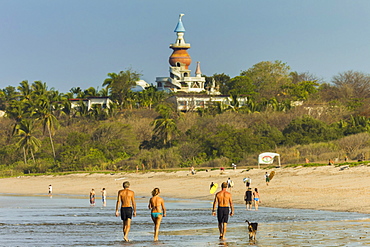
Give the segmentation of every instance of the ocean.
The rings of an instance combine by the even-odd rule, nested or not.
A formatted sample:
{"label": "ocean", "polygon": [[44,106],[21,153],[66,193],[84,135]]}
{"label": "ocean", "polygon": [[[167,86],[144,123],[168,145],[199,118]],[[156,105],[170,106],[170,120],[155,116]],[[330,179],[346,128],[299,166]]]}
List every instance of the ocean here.
{"label": "ocean", "polygon": [[[235,205],[235,215],[229,219],[226,240],[222,241],[218,239],[217,218],[211,215],[212,201],[207,201],[172,199],[164,197],[168,215],[162,221],[158,242],[153,242],[153,224],[147,207],[149,198],[136,198],[138,211],[137,216],[133,218],[129,236],[130,242],[123,242],[122,223],[119,217],[115,217],[115,198],[110,198],[107,202],[107,207],[103,207],[100,198],[97,198],[95,206],[90,206],[88,196],[54,195],[51,199],[47,196],[30,196],[8,195],[2,194],[0,198],[0,246],[167,246],[261,246],[370,246],[370,215],[357,213],[294,209],[285,209],[260,207],[258,211],[246,211],[244,205]],[[255,244],[249,242],[245,220],[252,222],[258,222],[257,240]]]}

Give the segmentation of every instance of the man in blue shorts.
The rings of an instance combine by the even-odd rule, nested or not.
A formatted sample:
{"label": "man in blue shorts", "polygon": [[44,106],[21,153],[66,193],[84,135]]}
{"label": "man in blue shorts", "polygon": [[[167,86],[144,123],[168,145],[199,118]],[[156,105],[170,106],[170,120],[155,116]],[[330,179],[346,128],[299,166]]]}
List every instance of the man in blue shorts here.
{"label": "man in blue shorts", "polygon": [[[223,182],[221,186],[222,190],[215,195],[215,200],[214,198],[213,206],[212,215],[216,217],[216,204],[218,205],[217,212],[218,226],[220,234],[220,235],[219,239],[224,240],[225,240],[226,233],[229,214],[233,217],[234,212],[234,208],[232,200],[232,197],[230,193],[226,191],[228,184],[227,182]],[[231,208],[231,213],[230,211]]]}

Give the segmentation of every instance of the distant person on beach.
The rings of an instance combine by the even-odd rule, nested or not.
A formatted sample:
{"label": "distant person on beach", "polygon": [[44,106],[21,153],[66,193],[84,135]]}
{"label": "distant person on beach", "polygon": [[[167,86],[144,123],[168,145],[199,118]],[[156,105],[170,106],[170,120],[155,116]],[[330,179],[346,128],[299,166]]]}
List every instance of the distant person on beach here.
{"label": "distant person on beach", "polygon": [[226,191],[227,187],[227,182],[223,182],[221,186],[222,190],[220,192],[216,193],[213,205],[212,215],[216,217],[216,205],[218,205],[217,212],[218,226],[220,235],[219,239],[224,240],[226,235],[226,234],[229,212],[231,208],[230,216],[234,216],[234,207],[233,205],[231,193],[230,193]]}
{"label": "distant person on beach", "polygon": [[265,176],[266,185],[268,186],[270,181],[269,175],[266,171]]}
{"label": "distant person on beach", "polygon": [[106,206],[106,201],[107,193],[104,187],[101,192],[102,198],[103,207],[104,206]]}
{"label": "distant person on beach", "polygon": [[215,183],[211,182],[210,186],[210,190],[214,185],[214,184]]}
{"label": "distant person on beach", "polygon": [[233,189],[234,183],[229,177],[227,181],[227,186],[230,190],[231,191],[232,187]]}
{"label": "distant person on beach", "polygon": [[245,194],[244,201],[245,199],[246,204],[246,208],[247,210],[251,210],[252,208],[252,193],[251,188],[248,188]]}
{"label": "distant person on beach", "polygon": [[90,192],[90,197],[89,195],[90,199],[90,205],[93,206],[95,205],[95,191],[93,188]]}
{"label": "distant person on beach", "polygon": [[232,166],[234,170],[236,170],[236,166],[233,162],[232,165]]}
{"label": "distant person on beach", "polygon": [[249,177],[245,179],[247,189],[248,188],[249,188],[251,184],[251,177],[250,179]]}
{"label": "distant person on beach", "polygon": [[48,193],[51,197],[52,195],[52,185],[50,184],[48,188]]}
{"label": "distant person on beach", "polygon": [[193,165],[190,169],[191,174],[194,175],[196,174],[194,173],[196,173],[194,168]]}
{"label": "distant person on beach", "polygon": [[118,193],[116,205],[116,210],[115,214],[117,218],[120,214],[123,222],[123,229],[124,241],[128,242],[129,241],[128,236],[130,229],[131,224],[132,216],[136,217],[136,205],[134,196],[134,192],[131,190],[129,190],[130,184],[127,180],[123,184],[123,189],[119,190]]}
{"label": "distant person on beach", "polygon": [[158,237],[160,225],[161,223],[162,217],[166,217],[166,209],[164,205],[164,200],[160,197],[159,196],[160,192],[159,188],[155,188],[152,192],[152,198],[150,198],[148,208],[151,209],[151,217],[154,223],[154,241],[158,241]]}
{"label": "distant person on beach", "polygon": [[258,209],[258,208],[260,201],[260,196],[257,188],[255,188],[255,191],[253,193],[253,199],[256,212]]}

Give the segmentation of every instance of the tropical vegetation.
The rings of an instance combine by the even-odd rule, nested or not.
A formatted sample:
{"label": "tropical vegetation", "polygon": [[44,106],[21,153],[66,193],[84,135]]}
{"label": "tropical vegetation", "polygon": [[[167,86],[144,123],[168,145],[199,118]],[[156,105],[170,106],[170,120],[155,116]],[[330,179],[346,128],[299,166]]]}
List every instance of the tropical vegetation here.
{"label": "tropical vegetation", "polygon": [[[206,76],[206,83],[215,83],[221,93],[230,95],[232,102],[229,106],[214,104],[192,112],[179,112],[166,99],[174,95],[157,90],[153,85],[140,92],[133,92],[131,88],[142,75],[131,69],[114,73],[108,73],[107,78],[102,83],[103,88],[99,90],[91,87],[84,90],[78,87],[71,88],[69,92],[61,93],[40,81],[33,82],[23,81],[17,86],[9,86],[0,90],[0,110],[5,112],[5,116],[0,118],[0,175],[76,171],[91,171],[106,170],[117,171],[134,169],[137,165],[146,169],[164,169],[180,167],[211,167],[230,166],[232,162],[240,166],[251,166],[256,164],[258,153],[269,151],[281,153],[282,164],[304,163],[306,159],[313,163],[324,162],[331,159],[340,161],[346,156],[350,161],[369,158],[370,130],[370,75],[355,71],[347,71],[334,76],[329,83],[311,74],[294,72],[287,64],[280,61],[264,61],[253,66],[233,78],[223,73]],[[113,103],[105,107],[97,105],[89,109],[82,101],[90,97],[109,97]],[[240,96],[247,96],[248,100],[245,105],[240,105],[236,99]],[[72,107],[71,99],[79,99],[78,107]]]}

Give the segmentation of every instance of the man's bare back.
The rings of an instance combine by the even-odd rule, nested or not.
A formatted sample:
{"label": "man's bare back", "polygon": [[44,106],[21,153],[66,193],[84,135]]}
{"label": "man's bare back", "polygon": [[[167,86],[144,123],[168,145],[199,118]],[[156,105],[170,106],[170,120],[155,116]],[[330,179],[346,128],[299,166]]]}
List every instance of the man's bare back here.
{"label": "man's bare back", "polygon": [[231,195],[229,192],[222,190],[216,194],[216,198],[219,207],[229,207],[231,203],[232,206],[232,202]]}
{"label": "man's bare back", "polygon": [[133,215],[136,216],[136,205],[134,197],[134,192],[128,189],[121,189],[123,190],[119,190],[117,199],[116,210],[116,216],[119,216],[119,204],[121,204],[121,207],[132,207],[133,209]]}
{"label": "man's bare back", "polygon": [[126,180],[123,184],[123,189],[118,191],[118,193],[116,205],[116,210],[115,214],[117,218],[120,214],[123,222],[123,230],[124,238],[123,236],[124,241],[129,241],[128,236],[129,230],[130,232],[131,220],[132,216],[136,216],[136,205],[134,196],[134,192],[128,189],[130,187],[130,183]]}
{"label": "man's bare back", "polygon": [[[224,240],[225,238],[227,226],[228,219],[228,215],[233,216],[234,212],[234,207],[233,205],[231,193],[230,193],[226,191],[227,187],[227,182],[223,182],[221,186],[222,190],[215,195],[215,200],[214,198],[213,206],[212,215],[216,217],[216,206],[218,206],[217,213],[218,224],[220,235],[219,239]],[[231,210],[231,212],[229,212],[229,207]]]}

